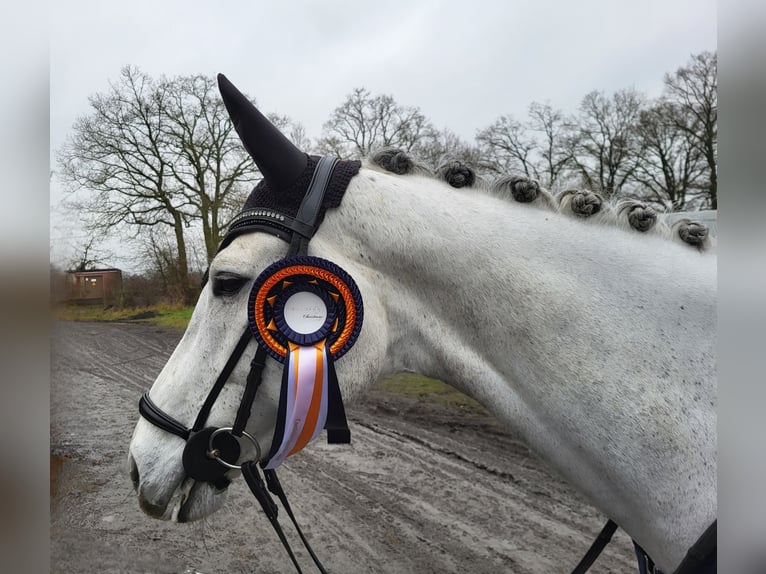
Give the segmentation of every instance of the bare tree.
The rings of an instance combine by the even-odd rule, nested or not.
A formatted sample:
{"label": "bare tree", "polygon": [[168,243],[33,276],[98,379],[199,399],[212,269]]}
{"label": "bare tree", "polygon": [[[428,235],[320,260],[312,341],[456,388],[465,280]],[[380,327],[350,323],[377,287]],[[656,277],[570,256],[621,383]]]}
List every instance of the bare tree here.
{"label": "bare tree", "polygon": [[540,158],[540,164],[537,169],[541,183],[549,189],[555,188],[565,177],[572,165],[572,159],[566,149],[565,143],[569,133],[570,126],[565,116],[560,110],[556,110],[549,103],[543,104],[534,101],[529,108],[529,128],[537,134],[537,141]]}
{"label": "bare tree", "polygon": [[717,53],[703,52],[693,56],[687,65],[679,68],[676,72],[665,76],[665,95],[668,100],[678,103],[686,112],[677,115],[675,124],[678,129],[689,135],[697,148],[704,158],[707,165],[707,189],[710,208],[717,209]]}
{"label": "bare tree", "polygon": [[529,106],[527,121],[521,122],[509,115],[501,116],[490,126],[478,132],[476,139],[482,151],[484,162],[490,171],[501,174],[519,172],[537,180],[546,187],[551,188],[560,183],[571,169],[571,156],[567,147],[569,123],[561,111],[555,109],[549,104],[534,102]]}
{"label": "bare tree", "polygon": [[439,131],[433,131],[418,142],[416,148],[417,158],[434,170],[447,160],[459,160],[477,170],[482,171],[480,152],[478,148],[467,143],[454,132],[446,128]]}
{"label": "bare tree", "polygon": [[390,95],[373,95],[365,88],[356,88],[347,97],[343,104],[336,108],[327,122],[323,125],[323,135],[319,142],[319,149],[325,153],[333,153],[341,157],[364,157],[374,150],[383,147],[396,147],[410,152],[414,151],[419,142],[433,131],[431,124],[417,107],[400,106]]}
{"label": "bare tree", "polygon": [[621,90],[609,97],[598,91],[591,92],[584,97],[568,145],[571,160],[586,186],[599,191],[608,197],[617,195],[624,191],[623,187],[630,182],[640,160],[641,150],[641,142],[637,135],[636,128],[644,101],[642,96],[634,90]]}
{"label": "bare tree", "polygon": [[96,269],[99,264],[102,264],[113,255],[105,250],[98,245],[99,240],[97,236],[92,236],[83,242],[77,249],[77,253],[71,261],[67,268],[71,272],[82,272]]}
{"label": "bare tree", "polygon": [[61,176],[71,193],[69,206],[89,216],[91,232],[103,234],[124,232],[135,237],[148,228],[163,227],[173,232],[179,280],[188,302],[194,295],[188,283],[187,233],[200,221],[209,259],[213,256],[231,211],[232,197],[242,197],[244,186],[256,180],[257,172],[241,146],[222,103],[215,93],[213,79],[200,76],[156,80],[135,68],[126,67],[109,89],[90,98],[91,112],[76,121],[72,135],[59,151],[58,160]]}
{"label": "bare tree", "polygon": [[176,247],[167,235],[156,229],[151,229],[142,237],[140,258],[147,264],[146,274],[155,278],[160,283],[163,292],[168,294],[174,299],[184,296],[184,292],[188,287],[184,285],[183,278],[179,275],[178,256]]}
{"label": "bare tree", "polygon": [[526,125],[516,120],[510,115],[505,115],[500,117],[490,126],[477,132],[476,140],[482,151],[486,167],[491,171],[497,174],[506,174],[516,172],[523,172],[527,177],[538,179],[540,174],[538,168],[536,153],[538,145],[530,133]]}
{"label": "bare tree", "polygon": [[702,191],[706,162],[693,137],[687,132],[677,128],[678,116],[688,113],[683,107],[668,101],[661,101],[641,112],[638,127],[638,133],[642,141],[643,154],[633,176],[643,189],[651,194],[647,199],[658,202],[664,207],[676,211],[689,209],[691,203]]}
{"label": "bare tree", "polygon": [[168,153],[166,110],[170,103],[167,84],[156,84],[150,77],[134,68],[123,68],[118,83],[111,83],[109,92],[94,95],[89,100],[93,112],[76,120],[73,134],[59,152],[58,161],[63,179],[74,190],[82,189],[87,194],[74,198],[71,203],[74,208],[92,216],[91,231],[106,234],[119,229],[130,230],[135,234],[143,227],[166,226],[173,230],[177,244],[179,273],[188,274],[184,230],[191,220],[188,202],[172,172],[173,154]]}
{"label": "bare tree", "polygon": [[305,128],[302,123],[292,120],[289,116],[270,112],[267,116],[270,122],[286,135],[291,142],[299,149],[309,153],[315,150],[315,144],[308,135]]}
{"label": "bare tree", "polygon": [[208,262],[213,258],[230,219],[241,208],[244,194],[258,178],[257,168],[245,151],[235,132],[224,105],[218,94],[215,79],[200,75],[161,80],[162,88],[168,95],[168,103],[163,111],[167,117],[162,126],[166,137],[163,153],[170,159],[169,168],[189,208],[186,212],[190,220],[200,220]]}

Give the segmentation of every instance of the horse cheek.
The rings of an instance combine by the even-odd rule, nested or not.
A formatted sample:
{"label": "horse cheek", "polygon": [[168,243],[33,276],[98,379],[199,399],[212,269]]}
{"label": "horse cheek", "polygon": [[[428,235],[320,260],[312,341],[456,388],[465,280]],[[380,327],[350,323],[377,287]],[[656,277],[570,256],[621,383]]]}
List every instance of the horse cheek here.
{"label": "horse cheek", "polygon": [[375,382],[386,369],[386,356],[388,344],[388,326],[383,306],[364,276],[359,273],[354,273],[354,277],[362,293],[364,308],[364,315],[363,324],[359,337],[351,350],[337,361],[336,366],[339,382],[344,399],[351,402],[364,394],[364,390]]}

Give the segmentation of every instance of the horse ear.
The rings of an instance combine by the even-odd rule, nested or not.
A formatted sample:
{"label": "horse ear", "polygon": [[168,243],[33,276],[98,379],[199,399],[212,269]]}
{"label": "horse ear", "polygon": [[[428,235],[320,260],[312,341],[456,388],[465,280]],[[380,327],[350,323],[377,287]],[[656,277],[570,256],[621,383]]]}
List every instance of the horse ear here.
{"label": "horse ear", "polygon": [[218,86],[225,106],[237,132],[245,148],[256,164],[271,187],[276,190],[286,189],[291,186],[307,167],[308,156],[293,144],[222,74],[218,74]]}

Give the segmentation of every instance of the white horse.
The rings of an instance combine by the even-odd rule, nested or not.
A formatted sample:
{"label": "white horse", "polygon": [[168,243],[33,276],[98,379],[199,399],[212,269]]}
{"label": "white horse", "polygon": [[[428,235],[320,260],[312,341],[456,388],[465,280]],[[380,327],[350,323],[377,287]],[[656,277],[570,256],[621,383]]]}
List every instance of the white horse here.
{"label": "white horse", "polygon": [[[453,187],[426,175],[394,175],[368,163],[350,183],[339,208],[329,210],[308,252],[335,262],[354,277],[364,298],[364,327],[354,348],[336,366],[344,398],[363,400],[367,388],[385,373],[409,370],[447,381],[482,404],[646,550],[664,572],[672,572],[716,517],[716,256],[663,238],[573,218],[533,204],[516,203],[489,193]],[[264,232],[241,235],[215,257],[209,270],[211,280],[202,292],[185,335],[151,389],[153,402],[189,426],[247,324],[246,306],[251,283],[265,267],[284,256],[286,243]],[[225,494],[208,484],[186,480],[181,460],[185,442],[140,419],[130,447],[130,462],[142,509],[153,515],[184,521],[202,518],[220,508]],[[247,429],[262,445],[272,444],[280,383],[280,365],[269,360]],[[209,416],[211,425],[230,426],[239,402],[248,366],[242,359]],[[215,295],[211,285],[219,277],[231,288]],[[245,357],[254,354],[257,343],[250,341]]]}

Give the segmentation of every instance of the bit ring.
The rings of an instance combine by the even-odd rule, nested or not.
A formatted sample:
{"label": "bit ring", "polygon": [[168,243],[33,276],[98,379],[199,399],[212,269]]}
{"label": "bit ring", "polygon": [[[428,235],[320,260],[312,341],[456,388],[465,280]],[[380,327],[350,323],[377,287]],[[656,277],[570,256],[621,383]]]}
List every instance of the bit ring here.
{"label": "bit ring", "polygon": [[[243,465],[238,465],[232,464],[220,458],[218,449],[213,447],[213,441],[215,436],[223,432],[227,432],[231,433],[234,427],[222,427],[217,429],[210,435],[208,445],[208,456],[227,468],[232,469],[241,470]],[[259,444],[255,438],[246,431],[242,431],[242,436],[247,438],[252,443],[256,450],[256,458],[252,461],[244,461],[247,462],[257,462],[260,460],[262,452]],[[239,443],[241,437],[237,437],[232,434]]]}

